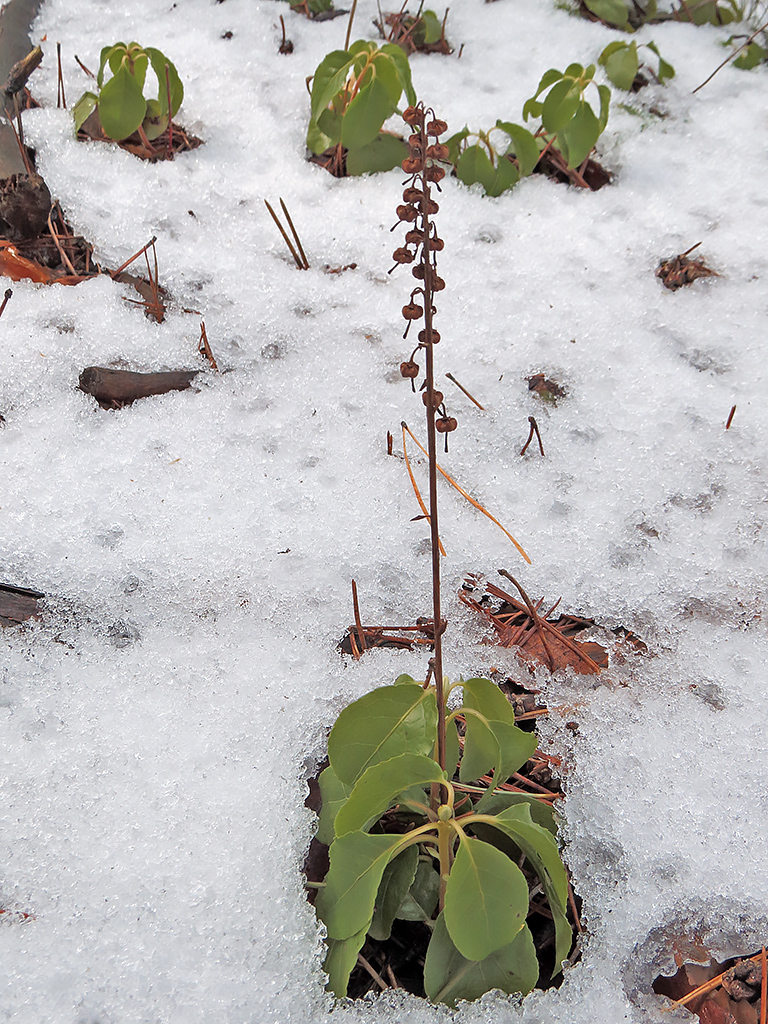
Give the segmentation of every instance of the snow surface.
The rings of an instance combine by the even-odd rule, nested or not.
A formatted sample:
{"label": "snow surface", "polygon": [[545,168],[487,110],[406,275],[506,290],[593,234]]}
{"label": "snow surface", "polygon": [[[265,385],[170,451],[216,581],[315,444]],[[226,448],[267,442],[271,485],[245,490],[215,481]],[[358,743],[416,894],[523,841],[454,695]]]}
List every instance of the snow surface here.
{"label": "snow surface", "polygon": [[[0,579],[49,596],[42,622],[1,632],[0,714],[3,773],[0,904],[6,911],[0,929],[0,1019],[28,1024],[213,1024],[354,1022],[576,1024],[665,1021],[649,982],[697,937],[716,952],[751,952],[768,938],[766,718],[765,540],[768,412],[764,401],[768,258],[765,70],[723,69],[701,93],[691,92],[723,58],[728,29],[669,24],[642,31],[678,69],[667,89],[652,88],[630,103],[663,108],[666,119],[613,108],[600,153],[617,175],[615,185],[590,195],[534,177],[495,201],[447,180],[437,221],[442,235],[439,372],[452,371],[487,407],[483,414],[446,381],[449,409],[460,421],[443,465],[517,536],[534,561],[526,568],[505,537],[449,488],[441,496],[449,676],[516,668],[514,656],[483,644],[484,629],[454,597],[465,573],[508,567],[534,596],[563,597],[563,608],[638,631],[655,655],[615,664],[603,678],[539,677],[553,712],[542,729],[543,748],[566,759],[565,846],[589,932],[582,959],[558,989],[520,999],[490,995],[454,1014],[399,993],[336,1008],[323,989],[321,933],[303,894],[300,866],[314,827],[303,797],[333,719],[349,701],[405,671],[423,678],[424,657],[383,650],[351,663],[334,649],[351,618],[350,579],[356,579],[366,622],[410,622],[429,611],[427,536],[401,459],[386,456],[386,433],[405,419],[421,433],[421,405],[397,370],[411,348],[400,336],[410,274],[386,274],[403,232],[389,233],[401,188],[399,172],[340,181],[305,161],[306,80],[327,51],[343,46],[346,19],[312,24],[273,1],[47,0],[32,36],[48,39],[46,62],[31,83],[45,107],[24,117],[43,174],[73,224],[113,267],[157,233],[161,276],[176,302],[163,326],[123,300],[130,291],[104,277],[71,289],[18,283],[0,325],[4,358],[0,386]],[[449,12],[449,36],[464,54],[413,58],[415,89],[455,130],[515,119],[546,68],[595,59],[616,33],[570,17],[551,0],[457,0]],[[61,40],[69,104],[88,86],[72,55],[94,67],[102,45],[132,38],[168,50],[187,87],[180,120],[207,144],[169,164],[146,165],[114,147],[75,143],[67,112],[55,110],[55,42]],[[198,387],[106,413],[75,387],[85,365],[115,363],[141,370],[198,366],[199,317],[183,310],[200,310],[223,374],[207,374]],[[701,241],[700,253],[723,275],[671,294],[653,277],[657,262]],[[313,268],[295,270],[262,202],[287,200]],[[567,386],[569,398],[549,409],[528,392],[524,377],[541,370]],[[538,418],[547,455],[518,455],[532,414]],[[360,0],[353,37],[373,35],[374,2]],[[277,55],[281,12],[296,50]],[[321,268],[355,262],[358,269],[331,277]]]}

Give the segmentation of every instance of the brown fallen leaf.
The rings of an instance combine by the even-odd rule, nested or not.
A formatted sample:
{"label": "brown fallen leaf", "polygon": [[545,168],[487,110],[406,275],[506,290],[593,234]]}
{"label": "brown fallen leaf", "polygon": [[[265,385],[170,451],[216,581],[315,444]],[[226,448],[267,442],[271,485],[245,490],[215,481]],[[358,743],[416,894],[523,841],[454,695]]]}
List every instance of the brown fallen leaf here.
{"label": "brown fallen leaf", "polygon": [[702,243],[700,242],[690,248],[685,252],[674,257],[660,262],[655,274],[668,290],[676,290],[701,278],[713,276],[721,276],[715,271],[709,268],[702,259],[689,260],[688,255]]}

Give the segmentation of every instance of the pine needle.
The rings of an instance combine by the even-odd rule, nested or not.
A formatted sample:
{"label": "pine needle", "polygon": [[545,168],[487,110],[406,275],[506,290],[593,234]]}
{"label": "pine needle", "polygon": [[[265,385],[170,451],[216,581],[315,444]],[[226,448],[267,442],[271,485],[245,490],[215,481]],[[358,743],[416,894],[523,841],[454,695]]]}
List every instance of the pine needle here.
{"label": "pine needle", "polygon": [[[403,449],[404,459],[412,486],[418,503],[427,522],[430,523],[430,517],[415,480],[411,467],[406,448],[405,432],[408,428],[402,422],[403,436]],[[440,553],[445,557],[446,553],[441,541],[438,539]]]}
{"label": "pine needle", "polygon": [[[527,563],[531,565],[531,560],[523,548],[501,523],[467,492],[444,470],[436,463],[436,468],[449,483],[472,505],[497,525],[513,544],[518,551]],[[419,442],[404,422],[402,424],[404,435],[406,430],[415,443],[424,454],[428,456],[428,452]]]}

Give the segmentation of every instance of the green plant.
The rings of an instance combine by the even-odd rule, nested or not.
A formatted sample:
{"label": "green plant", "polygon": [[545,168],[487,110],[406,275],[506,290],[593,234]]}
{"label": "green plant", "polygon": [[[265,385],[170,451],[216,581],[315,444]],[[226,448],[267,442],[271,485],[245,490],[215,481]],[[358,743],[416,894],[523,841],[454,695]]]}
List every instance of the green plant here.
{"label": "green plant", "polygon": [[690,21],[697,25],[710,24],[721,25],[743,20],[746,16],[745,5],[737,0],[682,0],[669,11],[659,12],[657,0],[648,0],[644,4],[637,0],[578,0],[578,10],[582,15],[600,21],[609,26],[631,32],[646,24],[672,20],[683,22]]}
{"label": "green plant", "polygon": [[[617,39],[605,48],[598,59],[598,63],[605,68],[606,75],[613,84],[625,91],[631,91],[641,66],[638,53],[638,46],[636,42],[627,43]],[[655,43],[640,44],[655,54],[658,59],[658,68],[656,72],[648,68],[659,83],[663,84],[675,75],[674,67],[662,58]],[[641,82],[647,85],[647,80],[643,78]]]}
{"label": "green plant", "polygon": [[[156,139],[164,132],[181,105],[184,93],[183,86],[174,65],[160,50],[151,47],[143,48],[136,42],[127,44],[120,42],[102,49],[97,81],[100,93],[85,92],[72,109],[77,132],[92,112],[97,111],[102,129],[109,138],[120,141],[138,131],[143,141]],[[144,92],[147,74],[150,64],[157,81],[157,98],[145,99]],[[104,80],[107,68],[112,76]]]}
{"label": "green plant", "polygon": [[451,53],[452,49],[445,36],[445,28],[448,11],[446,11],[442,21],[433,10],[420,10],[414,15],[402,8],[397,12],[383,15],[381,19],[373,22],[387,42],[397,43],[409,54],[419,51],[432,53],[437,52],[447,54]]}
{"label": "green plant", "polygon": [[744,16],[743,5],[734,0],[688,0],[685,4],[681,3],[680,7],[674,11],[675,20],[684,21],[690,21],[697,25],[709,24],[716,25],[723,25],[743,20]]}
{"label": "green plant", "polygon": [[[768,48],[752,40],[745,44],[739,56],[732,62],[734,66],[743,70],[750,70],[762,63],[768,59]],[[724,45],[732,45],[738,42],[737,37],[730,37]]]}
{"label": "green plant", "polygon": [[[526,993],[537,983],[540,967],[527,919],[529,911],[529,881],[534,875],[546,894],[555,927],[555,975],[571,948],[572,932],[566,915],[567,877],[558,851],[552,807],[531,796],[498,788],[529,759],[537,745],[536,737],[517,728],[513,709],[499,689],[488,679],[469,679],[447,690],[443,680],[437,487],[436,437],[456,430],[457,421],[446,413],[443,394],[434,387],[434,347],[441,339],[433,324],[435,297],[446,285],[437,273],[436,254],[444,247],[431,218],[439,210],[430,190],[445,176],[438,163],[447,157],[447,147],[437,140],[448,127],[420,104],[402,115],[413,130],[403,169],[409,177],[397,217],[408,226],[405,243],[394,251],[395,265],[411,264],[416,283],[403,310],[406,338],[412,325],[424,318],[416,349],[401,367],[402,377],[412,380],[421,374],[416,353],[425,357],[425,380],[421,392],[426,413],[430,488],[428,520],[431,540],[434,653],[423,685],[407,675],[360,698],[341,712],[328,741],[329,766],[319,775],[322,800],[318,836],[329,845],[330,867],[314,903],[327,932],[326,968],[330,988],[339,998],[347,993],[348,979],[367,936],[387,938],[397,917],[423,922],[432,931],[424,967],[424,989],[431,1000],[454,1006],[458,999],[472,999],[493,988]],[[449,698],[460,686],[464,692],[461,707],[451,708]],[[478,779],[493,771],[491,786],[477,785]],[[464,722],[463,753],[457,724]]]}
{"label": "green plant", "polygon": [[[608,86],[594,84],[596,66],[592,64],[587,67],[575,63],[568,66],[563,73],[554,68],[545,72],[534,95],[524,103],[523,116],[525,120],[533,116],[540,117],[547,145],[551,145],[561,153],[569,169],[577,168],[588,158],[599,137],[607,125],[611,93]],[[593,85],[599,96],[599,114],[595,112],[585,97],[585,92]],[[538,99],[543,93],[547,93],[543,100]]]}
{"label": "green plant", "polygon": [[328,54],[316,69],[312,82],[310,122],[307,137],[307,146],[316,155],[329,154],[325,166],[338,177],[344,174],[355,175],[394,168],[405,157],[406,149],[402,140],[381,130],[384,122],[395,113],[403,92],[411,104],[415,99],[408,59],[401,47],[388,43],[379,48],[375,43],[359,40],[351,45],[348,50],[337,50]]}
{"label": "green plant", "polygon": [[308,17],[312,18],[333,10],[333,0],[288,0],[292,10],[304,14]]}
{"label": "green plant", "polygon": [[[511,188],[522,178],[532,173],[540,158],[541,150],[537,137],[521,126],[497,120],[496,125],[488,131],[470,132],[467,127],[452,136],[446,142],[449,163],[453,163],[458,179],[468,185],[480,182],[487,196],[497,196]],[[494,135],[504,141],[497,145],[492,139]]]}

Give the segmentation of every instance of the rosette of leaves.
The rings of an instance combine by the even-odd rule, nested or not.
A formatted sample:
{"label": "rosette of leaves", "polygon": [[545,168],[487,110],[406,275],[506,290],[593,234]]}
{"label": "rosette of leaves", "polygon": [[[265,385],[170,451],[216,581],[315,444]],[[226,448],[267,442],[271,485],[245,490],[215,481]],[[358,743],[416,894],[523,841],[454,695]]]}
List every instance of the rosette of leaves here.
{"label": "rosette of leaves", "polygon": [[[604,67],[606,75],[613,84],[625,91],[631,91],[641,67],[637,42],[627,43],[621,40],[616,40],[608,45],[599,56],[598,64]],[[649,69],[660,85],[675,76],[674,67],[662,58],[656,45],[652,41],[647,44],[642,44],[658,58],[658,67],[656,71]],[[643,77],[640,84],[647,84],[647,80]]]}
{"label": "rosette of leaves", "polygon": [[[562,72],[556,69],[550,69],[543,75],[535,94],[524,103],[523,116],[526,121],[531,117],[540,117],[546,143],[552,145],[561,153],[569,169],[579,167],[589,156],[606,126],[608,120],[611,92],[608,86],[594,84],[596,66],[592,64],[587,67],[573,63]],[[599,112],[595,111],[584,96],[591,85],[597,93],[599,100]]]}
{"label": "rosette of leaves", "polygon": [[675,20],[692,22],[697,25],[711,24],[716,25],[722,25],[741,21],[744,16],[743,6],[735,0],[687,0],[686,4],[681,4],[674,12]]}
{"label": "rosette of leaves", "polygon": [[491,130],[473,133],[466,127],[446,141],[449,162],[453,164],[458,178],[467,185],[481,183],[486,195],[495,197],[510,189],[522,178],[532,173],[538,162],[541,152],[539,141],[531,132],[519,125],[498,120]]}
{"label": "rosette of leaves", "polygon": [[395,113],[403,93],[411,105],[416,101],[408,59],[402,48],[394,44],[385,44],[379,48],[374,42],[359,40],[345,50],[332,51],[321,62],[314,74],[311,92],[311,115],[307,138],[307,147],[317,156],[335,148],[339,157],[343,151],[346,158],[346,174],[353,175],[392,169],[407,156],[408,150],[400,138],[382,131],[383,123]]}
{"label": "rosette of leaves", "polygon": [[590,13],[606,24],[630,32],[640,27],[656,15],[657,11],[657,0],[651,0],[643,6],[638,3],[633,3],[626,0],[581,0],[580,6],[582,10]]}
{"label": "rosette of leaves", "polygon": [[[142,48],[136,41],[126,44],[120,42],[102,49],[97,81],[100,93],[84,92],[73,108],[76,133],[93,111],[97,111],[102,130],[110,138],[119,142],[137,131],[151,141],[159,137],[166,129],[182,103],[184,93],[183,86],[173,63],[158,49],[151,47]],[[158,85],[157,97],[146,99],[144,95],[147,74],[150,64]],[[106,71],[112,73],[105,81]]]}
{"label": "rosette of leaves", "polygon": [[[528,924],[530,885],[545,892],[555,927],[555,976],[572,947],[573,932],[566,915],[567,876],[559,854],[553,809],[535,797],[495,788],[528,760],[537,746],[536,736],[516,728],[513,709],[499,689],[487,678],[463,681],[463,703],[450,711],[445,697],[445,715],[438,716],[436,691],[402,675],[394,683],[367,694],[343,710],[328,737],[329,765],[319,778],[322,801],[317,838],[329,845],[330,866],[314,905],[326,929],[328,988],[339,997],[346,995],[348,979],[367,936],[388,939],[395,918],[425,922],[432,931],[424,968],[424,988],[429,999],[452,1006],[460,999],[474,999],[490,989],[526,993],[536,985],[541,970]],[[439,717],[445,724],[445,772],[437,761]],[[466,726],[461,756],[456,720],[461,715]],[[492,786],[480,788],[475,781],[493,770]]]}
{"label": "rosette of leaves", "polygon": [[582,14],[593,16],[607,25],[626,31],[631,32],[649,23],[673,20],[693,23],[699,25],[708,24],[723,25],[744,19],[744,5],[736,0],[686,0],[675,5],[671,10],[659,11],[657,0],[648,0],[644,3],[639,0],[579,0],[579,9]]}
{"label": "rosette of leaves", "polygon": [[[753,40],[742,47],[739,55],[732,62],[734,66],[743,70],[750,70],[763,63],[768,59],[768,48],[760,44]],[[724,45],[732,45],[739,42],[735,37],[731,37]]]}

